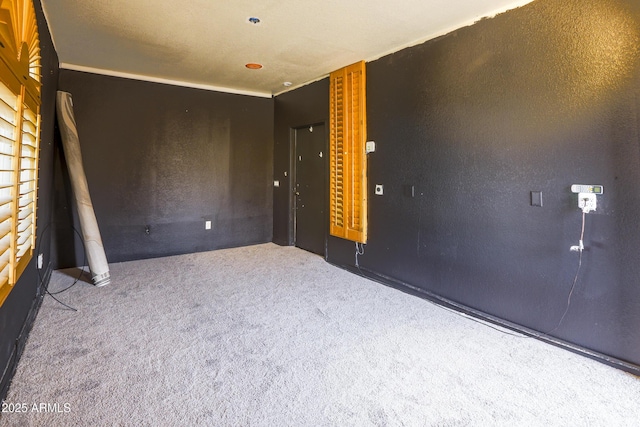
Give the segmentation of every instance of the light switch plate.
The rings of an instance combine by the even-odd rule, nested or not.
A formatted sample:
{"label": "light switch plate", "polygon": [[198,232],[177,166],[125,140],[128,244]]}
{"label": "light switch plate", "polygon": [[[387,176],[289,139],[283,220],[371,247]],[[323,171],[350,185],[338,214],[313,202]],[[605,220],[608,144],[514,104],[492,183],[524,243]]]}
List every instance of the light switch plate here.
{"label": "light switch plate", "polygon": [[384,189],[382,184],[376,184],[375,187],[375,194],[378,195],[383,195],[384,193]]}
{"label": "light switch plate", "polygon": [[539,207],[543,207],[542,198],[542,192],[540,191],[532,191],[530,192],[531,202],[531,206]]}
{"label": "light switch plate", "polygon": [[416,186],[408,184],[410,185],[403,185],[403,191],[405,196],[410,198],[414,198],[415,196],[415,187]]}
{"label": "light switch plate", "polygon": [[376,146],[375,141],[367,141],[365,145],[365,150],[367,154],[370,153],[375,152],[376,150]]}

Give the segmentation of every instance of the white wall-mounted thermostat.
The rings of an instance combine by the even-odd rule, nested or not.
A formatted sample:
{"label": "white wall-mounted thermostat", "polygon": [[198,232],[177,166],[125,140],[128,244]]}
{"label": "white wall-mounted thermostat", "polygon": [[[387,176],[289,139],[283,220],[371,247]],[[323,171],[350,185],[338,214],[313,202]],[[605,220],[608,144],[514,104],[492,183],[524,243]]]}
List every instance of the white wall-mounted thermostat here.
{"label": "white wall-mounted thermostat", "polygon": [[571,191],[578,194],[578,206],[584,213],[588,213],[596,210],[597,206],[597,195],[603,195],[603,185],[587,185],[575,184],[571,186]]}
{"label": "white wall-mounted thermostat", "polygon": [[574,193],[587,193],[603,195],[603,186],[601,185],[589,185],[573,184],[571,187],[571,191]]}

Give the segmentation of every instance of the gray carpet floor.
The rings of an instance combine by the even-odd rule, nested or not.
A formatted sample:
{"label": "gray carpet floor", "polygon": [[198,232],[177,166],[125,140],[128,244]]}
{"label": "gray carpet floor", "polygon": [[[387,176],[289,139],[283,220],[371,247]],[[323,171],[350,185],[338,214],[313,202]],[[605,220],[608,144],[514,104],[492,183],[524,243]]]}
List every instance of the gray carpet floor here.
{"label": "gray carpet floor", "polygon": [[[25,413],[4,412],[0,419],[2,426],[536,426],[640,426],[640,378],[536,340],[510,336],[414,297],[331,266],[320,257],[295,248],[266,244],[255,246],[111,265],[112,284],[98,289],[82,281],[59,297],[79,311],[68,311],[46,296],[5,402],[27,408]],[[53,272],[50,289],[61,289],[73,282],[74,270]]]}

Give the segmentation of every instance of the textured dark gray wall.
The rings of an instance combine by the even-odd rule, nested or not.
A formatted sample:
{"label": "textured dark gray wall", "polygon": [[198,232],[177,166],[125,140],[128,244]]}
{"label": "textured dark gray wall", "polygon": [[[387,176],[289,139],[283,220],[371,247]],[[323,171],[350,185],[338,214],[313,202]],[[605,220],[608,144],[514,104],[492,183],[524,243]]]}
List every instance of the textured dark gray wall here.
{"label": "textured dark gray wall", "polygon": [[[550,335],[562,340],[640,366],[640,268],[638,261],[640,194],[640,5],[636,0],[538,0],[528,5],[367,64],[368,138],[377,142],[377,151],[369,156],[369,241],[359,261],[363,271],[401,282],[499,318],[542,332],[552,330],[563,314],[578,262],[577,254],[568,250],[580,237],[581,215],[569,186],[576,183],[605,185],[597,212],[586,216],[584,261],[564,323]],[[331,237],[328,243],[328,261],[349,268],[354,268],[354,243]],[[530,191],[543,191],[543,207],[530,207]],[[384,184],[385,196],[373,195],[374,184]],[[314,108],[324,108],[326,97],[317,96]],[[405,187],[415,185],[416,197],[407,197]],[[287,122],[276,108],[276,122]]]}
{"label": "textured dark gray wall", "polygon": [[[108,261],[113,262],[209,250],[272,241],[273,100],[193,89],[64,70],[60,70],[59,89],[72,93],[85,170]],[[81,245],[69,227],[73,204],[63,168],[58,168],[55,216],[58,223],[55,251],[57,267],[78,265],[82,262]],[[205,220],[212,220],[212,230],[205,231]]]}
{"label": "textured dark gray wall", "polygon": [[50,263],[51,229],[48,225],[51,217],[52,205],[53,148],[55,119],[55,97],[58,75],[58,60],[39,1],[34,1],[39,30],[42,61],[42,69],[41,140],[37,220],[36,253],[16,285],[0,309],[0,400],[4,397],[8,383],[15,367],[19,348],[23,346],[39,305],[38,297],[41,293],[41,279],[36,268],[37,253],[43,253],[44,267],[40,275],[46,276],[45,269]]}

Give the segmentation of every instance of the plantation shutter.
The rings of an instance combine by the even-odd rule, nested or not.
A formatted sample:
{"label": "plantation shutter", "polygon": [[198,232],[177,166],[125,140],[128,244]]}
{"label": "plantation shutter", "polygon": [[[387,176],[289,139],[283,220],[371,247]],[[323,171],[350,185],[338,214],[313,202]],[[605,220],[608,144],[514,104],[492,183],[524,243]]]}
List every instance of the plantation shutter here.
{"label": "plantation shutter", "polygon": [[4,301],[31,259],[35,246],[36,211],[40,120],[40,49],[35,11],[31,0],[0,0],[0,306]]}
{"label": "plantation shutter", "polygon": [[330,78],[330,234],[339,237],[366,244],[367,236],[367,194],[365,141],[366,143],[366,92],[365,63],[362,61],[331,73]]}

